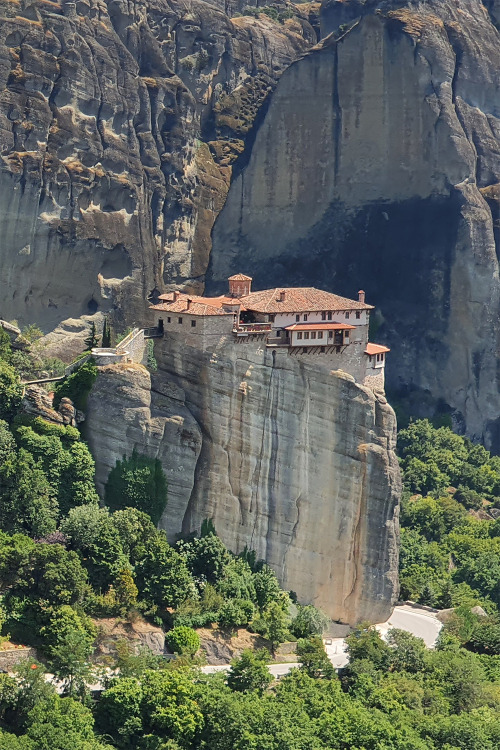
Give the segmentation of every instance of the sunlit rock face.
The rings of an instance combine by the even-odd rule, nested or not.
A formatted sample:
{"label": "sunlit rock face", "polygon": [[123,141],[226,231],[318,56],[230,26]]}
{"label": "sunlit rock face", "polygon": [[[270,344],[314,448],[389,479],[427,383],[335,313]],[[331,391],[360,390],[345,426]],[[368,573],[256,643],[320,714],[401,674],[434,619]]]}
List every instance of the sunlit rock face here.
{"label": "sunlit rock face", "polygon": [[500,36],[494,25],[499,4],[490,1],[489,10],[478,0],[435,0],[428,4],[393,1],[330,0],[322,4],[321,25],[324,40],[286,70],[275,89],[245,165],[234,181],[214,228],[208,290],[222,289],[228,273],[240,271],[253,275],[255,286],[312,284],[349,296],[364,287],[369,301],[376,305],[377,339],[392,347],[386,382],[390,391],[413,396],[414,411],[449,407],[456,427],[500,450],[498,357],[499,281],[498,276],[500,196],[500,96],[497,83],[500,54]]}
{"label": "sunlit rock face", "polygon": [[398,592],[398,523],[400,476],[394,449],[396,430],[394,413],[385,398],[354,382],[353,377],[299,361],[283,353],[221,340],[213,352],[204,352],[171,339],[155,345],[159,371],[152,376],[139,366],[109,366],[101,370],[89,400],[86,430],[97,465],[97,475],[101,493],[108,473],[118,459],[137,450],[160,459],[168,481],[168,505],[161,523],[171,538],[199,530],[204,519],[211,518],[222,540],[235,552],[250,548],[271,565],[285,588],[295,590],[300,601],[321,607],[335,620],[352,624],[362,620],[383,621],[388,617]]}
{"label": "sunlit rock face", "polygon": [[207,3],[200,0],[152,0],[145,2],[82,0],[64,3],[0,0],[0,316],[26,323],[36,322],[47,332],[64,320],[111,312],[116,326],[142,322],[147,298],[173,283],[200,289],[208,260],[212,222],[225,201],[233,161],[242,151],[257,112],[284,69],[317,38],[305,15],[279,25],[268,18],[236,17],[232,21],[228,14],[239,11],[238,4]]}

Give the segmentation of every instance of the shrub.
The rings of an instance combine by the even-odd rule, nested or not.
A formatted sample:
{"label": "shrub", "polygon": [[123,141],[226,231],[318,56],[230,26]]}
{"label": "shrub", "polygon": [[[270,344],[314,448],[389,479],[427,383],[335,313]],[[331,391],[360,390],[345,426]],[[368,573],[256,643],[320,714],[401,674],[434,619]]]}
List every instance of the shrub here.
{"label": "shrub", "polygon": [[88,396],[96,379],[98,371],[94,359],[91,359],[86,362],[59,384],[55,388],[54,406],[57,407],[63,397],[70,398],[76,409],[84,410],[86,406]]}
{"label": "shrub", "polygon": [[186,626],[178,625],[166,634],[166,641],[169,649],[175,653],[183,655],[193,655],[200,649],[200,639],[196,631],[191,628]]}

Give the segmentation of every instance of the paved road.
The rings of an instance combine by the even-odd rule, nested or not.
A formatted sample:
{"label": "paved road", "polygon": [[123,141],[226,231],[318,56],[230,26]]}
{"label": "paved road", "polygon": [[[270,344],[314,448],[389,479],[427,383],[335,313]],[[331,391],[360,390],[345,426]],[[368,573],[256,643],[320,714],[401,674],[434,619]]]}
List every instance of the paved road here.
{"label": "paved road", "polygon": [[[296,662],[291,663],[273,664],[268,665],[268,669],[275,678],[279,678],[287,674],[291,669],[300,667],[300,663]],[[224,672],[229,670],[230,666],[229,664],[227,665],[214,665],[201,667],[201,671],[206,674],[212,674],[218,672]]]}
{"label": "paved road", "polygon": [[[398,628],[411,633],[423,639],[428,648],[433,648],[442,626],[435,614],[417,606],[403,605],[395,608],[391,616],[387,622],[376,626],[383,637],[392,628]],[[347,665],[348,661],[345,639],[334,638],[325,643],[325,649],[334,667],[338,669]],[[292,663],[270,664],[268,668],[272,675],[278,679],[287,674],[292,669],[301,666],[297,661]],[[224,665],[210,665],[201,667],[201,671],[206,674],[212,674],[218,672],[225,672],[229,670],[230,664]],[[59,693],[62,689],[62,683],[57,683],[52,675],[46,675],[46,679],[55,683]],[[90,688],[96,690],[102,689],[102,684],[98,682]]]}
{"label": "paved road", "polygon": [[376,627],[383,636],[386,632],[392,628],[398,628],[409,632],[418,637],[422,638],[428,648],[433,648],[443,624],[436,618],[435,614],[419,607],[414,607],[407,605],[402,605],[394,609],[393,613],[387,622]]}
{"label": "paved road", "polygon": [[[433,648],[442,626],[435,614],[417,606],[403,605],[395,608],[391,616],[387,622],[376,626],[383,637],[391,628],[399,628],[423,639],[428,648]],[[334,638],[325,642],[325,649],[334,667],[338,669],[347,665],[348,659],[345,640],[340,638]],[[280,677],[288,673],[292,668],[301,666],[297,663],[286,663],[267,665],[273,677]],[[202,667],[202,671],[207,674],[229,670],[229,664],[219,666],[208,666]]]}

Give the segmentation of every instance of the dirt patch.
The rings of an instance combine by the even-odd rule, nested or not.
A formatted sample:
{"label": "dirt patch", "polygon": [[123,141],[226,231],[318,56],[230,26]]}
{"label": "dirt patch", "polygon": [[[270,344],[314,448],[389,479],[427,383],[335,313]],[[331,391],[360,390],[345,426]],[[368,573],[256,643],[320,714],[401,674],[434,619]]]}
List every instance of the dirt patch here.
{"label": "dirt patch", "polygon": [[[271,651],[269,642],[258,634],[251,633],[247,630],[242,628],[233,630],[219,628],[215,626],[209,628],[201,628],[197,630],[201,643],[201,651],[205,654],[208,665],[217,665],[228,664],[232,659],[240,656],[244,649],[255,649],[266,648]],[[276,662],[282,662],[295,661],[296,643],[287,643],[281,645],[276,654]]]}
{"label": "dirt patch", "polygon": [[128,641],[137,652],[141,647],[148,647],[154,654],[161,655],[165,650],[165,635],[162,629],[152,625],[140,617],[132,623],[118,618],[103,618],[93,620],[98,632],[96,640],[96,647],[93,659],[97,662],[105,661],[114,655],[116,651],[116,644],[121,641]]}

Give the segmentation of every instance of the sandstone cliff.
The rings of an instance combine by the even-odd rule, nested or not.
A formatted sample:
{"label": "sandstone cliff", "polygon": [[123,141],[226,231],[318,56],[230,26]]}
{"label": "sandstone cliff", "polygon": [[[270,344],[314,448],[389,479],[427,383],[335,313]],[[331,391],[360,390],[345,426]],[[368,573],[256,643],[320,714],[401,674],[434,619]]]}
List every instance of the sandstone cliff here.
{"label": "sandstone cliff", "polygon": [[322,5],[321,26],[324,41],[287,69],[276,87],[245,167],[233,182],[224,208],[214,227],[209,289],[222,288],[229,270],[253,274],[257,286],[304,283],[326,286],[350,297],[360,287],[366,288],[368,300],[377,305],[377,338],[393,347],[387,374],[389,389],[413,395],[417,410],[428,397],[452,409],[456,426],[498,450],[500,445],[499,325],[500,109],[498,78],[500,36],[492,21],[498,19],[498,2],[489,2],[489,12],[479,0],[434,0],[428,3],[364,0],[328,0]]}
{"label": "sandstone cliff", "polygon": [[109,470],[123,454],[130,455],[134,447],[161,460],[169,485],[168,505],[162,523],[170,538],[199,529],[204,518],[212,518],[223,541],[235,552],[251,547],[274,568],[284,586],[296,591],[300,600],[321,606],[333,619],[352,624],[361,620],[382,621],[388,617],[397,594],[399,468],[395,454],[395,415],[386,401],[341,372],[332,373],[293,359],[284,353],[221,342],[213,354],[204,353],[171,340],[154,346],[160,371],[152,377],[140,366],[112,365],[101,369],[88,404],[86,430],[96,463],[101,493]]}
{"label": "sandstone cliff", "polygon": [[[283,70],[317,38],[303,11],[279,24],[266,17],[228,17],[241,8],[239,2],[210,4],[199,0],[81,0],[61,3],[48,0],[0,0],[0,317],[38,323],[47,331],[66,319],[111,310],[118,326],[143,321],[146,299],[170,282],[200,285],[208,260],[212,222],[223,204],[234,158],[241,152],[256,113]],[[74,320],[62,330],[71,335]]]}

